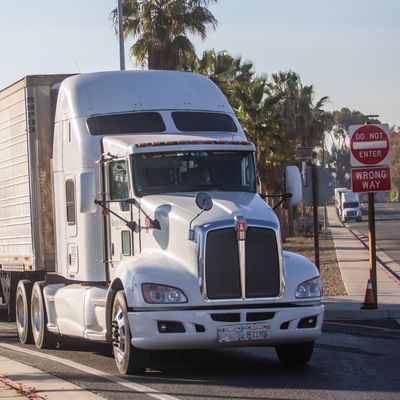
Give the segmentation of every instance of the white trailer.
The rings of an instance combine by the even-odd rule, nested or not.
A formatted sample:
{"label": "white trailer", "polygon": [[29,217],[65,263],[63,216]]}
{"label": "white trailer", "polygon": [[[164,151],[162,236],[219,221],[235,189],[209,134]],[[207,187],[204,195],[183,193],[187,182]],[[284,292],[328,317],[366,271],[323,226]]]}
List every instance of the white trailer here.
{"label": "white trailer", "polygon": [[340,188],[335,188],[334,192],[335,198],[335,207],[338,215],[341,220],[342,208],[342,193],[349,192],[350,192],[350,189],[343,187],[338,187]]}
{"label": "white trailer", "polygon": [[[0,278],[11,316],[15,314],[20,342],[34,342],[38,348],[53,347],[61,336],[112,343],[117,367],[122,374],[145,372],[149,352],[154,350],[235,346],[274,346],[282,363],[301,365],[309,362],[323,323],[322,287],[318,271],[310,261],[300,255],[282,251],[278,218],[256,191],[255,146],[248,141],[232,109],[219,89],[208,79],[195,74],[167,71],[126,71],[63,76],[28,77],[0,92]],[[287,178],[293,205],[301,200],[299,170],[291,168]]]}

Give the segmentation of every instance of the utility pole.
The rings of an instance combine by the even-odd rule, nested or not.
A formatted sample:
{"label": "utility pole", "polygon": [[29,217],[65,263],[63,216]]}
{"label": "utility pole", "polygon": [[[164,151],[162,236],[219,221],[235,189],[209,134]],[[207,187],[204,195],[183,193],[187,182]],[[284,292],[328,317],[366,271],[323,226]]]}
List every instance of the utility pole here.
{"label": "utility pole", "polygon": [[319,228],[318,207],[319,201],[318,190],[319,192],[318,183],[318,175],[317,166],[315,162],[313,162],[311,167],[312,177],[312,196],[313,210],[314,232],[314,244],[315,264],[318,270],[320,270],[320,262],[319,241]]}
{"label": "utility pole", "polygon": [[120,66],[120,70],[125,70],[125,60],[124,45],[123,24],[123,15],[122,4],[122,0],[118,0],[118,4],[117,8],[118,12],[118,32],[119,46]]}

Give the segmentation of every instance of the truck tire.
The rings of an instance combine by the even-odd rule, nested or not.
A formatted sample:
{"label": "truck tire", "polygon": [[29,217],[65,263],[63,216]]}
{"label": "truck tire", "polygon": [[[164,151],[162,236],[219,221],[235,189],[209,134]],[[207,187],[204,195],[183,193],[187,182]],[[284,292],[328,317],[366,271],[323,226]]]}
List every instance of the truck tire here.
{"label": "truck tire", "polygon": [[27,280],[20,280],[18,283],[15,298],[16,322],[17,330],[20,342],[23,344],[29,344],[33,343],[31,324],[30,306],[31,302],[31,296],[32,286],[31,281]]}
{"label": "truck tire", "polygon": [[307,364],[310,360],[312,356],[315,342],[311,340],[311,342],[291,344],[279,345],[275,347],[276,353],[281,363],[287,366],[301,366]]}
{"label": "truck tire", "polygon": [[48,319],[44,300],[43,293],[44,282],[35,282],[32,290],[31,309],[32,332],[33,336],[33,340],[37,348],[42,349],[48,349],[55,348],[57,344],[57,336],[54,334],[48,331],[47,326]]}
{"label": "truck tire", "polygon": [[117,367],[120,373],[125,375],[136,374],[141,374],[145,372],[148,360],[148,352],[134,347],[131,343],[131,335],[128,318],[126,301],[124,291],[118,291],[114,299],[112,311],[112,325],[111,329],[112,335],[112,341],[114,357]]}

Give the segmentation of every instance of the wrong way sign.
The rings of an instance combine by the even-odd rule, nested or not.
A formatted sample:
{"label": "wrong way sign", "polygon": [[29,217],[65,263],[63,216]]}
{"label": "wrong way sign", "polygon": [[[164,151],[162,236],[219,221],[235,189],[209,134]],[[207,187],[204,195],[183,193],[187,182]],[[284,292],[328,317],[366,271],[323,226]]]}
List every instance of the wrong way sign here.
{"label": "wrong way sign", "polygon": [[377,166],[386,166],[390,165],[390,149],[389,128],[388,124],[367,124],[365,125],[353,125],[349,127],[350,148],[351,158],[351,167]]}
{"label": "wrong way sign", "polygon": [[367,167],[365,168],[353,168],[351,172],[352,192],[374,192],[387,191],[391,190],[390,167]]}

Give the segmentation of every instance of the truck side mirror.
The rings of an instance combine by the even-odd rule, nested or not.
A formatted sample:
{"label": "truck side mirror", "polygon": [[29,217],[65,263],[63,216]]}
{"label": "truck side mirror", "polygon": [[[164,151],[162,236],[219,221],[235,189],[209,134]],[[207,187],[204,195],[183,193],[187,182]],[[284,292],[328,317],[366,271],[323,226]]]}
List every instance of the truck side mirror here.
{"label": "truck side mirror", "polygon": [[194,240],[194,231],[192,228],[192,223],[205,211],[209,211],[213,206],[213,202],[211,197],[208,193],[200,192],[196,194],[195,201],[196,205],[202,210],[190,221],[189,228],[189,234],[188,239],[190,240]]}
{"label": "truck side mirror", "polygon": [[196,204],[201,210],[208,211],[213,207],[213,203],[212,199],[209,194],[202,192],[198,192],[195,199]]}
{"label": "truck side mirror", "polygon": [[79,185],[80,201],[79,205],[81,213],[95,213],[97,208],[96,209],[95,198],[96,198],[95,173],[93,172],[84,172],[79,174]]}
{"label": "truck side mirror", "polygon": [[295,206],[301,203],[302,199],[302,181],[299,168],[296,166],[287,166],[285,170],[285,191],[287,194],[291,193],[291,197],[287,197],[286,204],[291,207]]}

